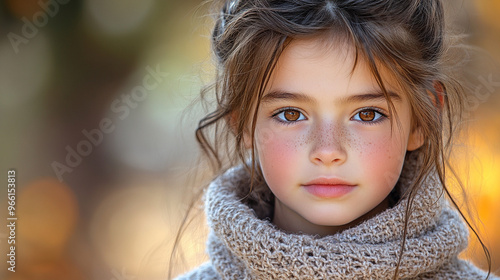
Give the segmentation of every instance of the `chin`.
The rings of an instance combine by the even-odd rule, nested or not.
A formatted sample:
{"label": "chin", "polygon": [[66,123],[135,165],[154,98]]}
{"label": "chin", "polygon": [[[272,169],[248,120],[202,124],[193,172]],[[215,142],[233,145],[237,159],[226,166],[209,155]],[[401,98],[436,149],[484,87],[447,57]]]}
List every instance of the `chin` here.
{"label": "chin", "polygon": [[312,217],[312,219],[307,219],[309,222],[313,224],[318,226],[333,227],[339,227],[346,226],[352,223],[356,220],[355,218],[345,217],[334,217],[336,218],[330,217],[327,218],[323,217]]}

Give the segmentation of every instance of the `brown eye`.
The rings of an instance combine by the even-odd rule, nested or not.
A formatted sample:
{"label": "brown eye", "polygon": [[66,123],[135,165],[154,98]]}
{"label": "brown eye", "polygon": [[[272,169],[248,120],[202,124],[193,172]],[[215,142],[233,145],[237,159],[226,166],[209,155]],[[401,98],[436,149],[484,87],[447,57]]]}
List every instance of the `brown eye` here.
{"label": "brown eye", "polygon": [[372,121],[374,120],[376,115],[374,110],[365,110],[360,112],[359,113],[359,118],[363,121]]}
{"label": "brown eye", "polygon": [[295,110],[286,110],[282,113],[284,113],[284,118],[288,121],[295,121],[299,119],[300,115],[301,114],[297,111]]}
{"label": "brown eye", "polygon": [[281,123],[286,124],[293,124],[307,119],[303,113],[298,109],[292,108],[283,108],[283,109],[273,115],[272,114],[272,118]]}
{"label": "brown eye", "polygon": [[366,124],[370,125],[371,124],[375,124],[381,121],[388,119],[387,115],[381,112],[377,109],[363,108],[363,109],[357,112],[352,118],[353,120]]}

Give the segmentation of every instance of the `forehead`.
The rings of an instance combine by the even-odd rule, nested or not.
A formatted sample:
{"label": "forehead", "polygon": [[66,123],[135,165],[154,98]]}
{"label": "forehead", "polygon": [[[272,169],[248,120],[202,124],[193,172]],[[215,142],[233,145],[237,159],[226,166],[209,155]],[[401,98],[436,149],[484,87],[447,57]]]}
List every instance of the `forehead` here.
{"label": "forehead", "polygon": [[328,55],[331,53],[337,54],[342,57],[350,56],[355,53],[355,46],[348,40],[338,36],[332,36],[325,34],[320,34],[320,35],[301,37],[290,39],[282,55],[289,56],[293,56],[304,59],[315,59],[322,55]]}
{"label": "forehead", "polygon": [[[324,37],[316,37],[296,39],[291,40],[277,61],[276,67],[272,73],[270,83],[268,89],[277,88],[283,91],[292,90],[306,93],[309,91],[325,92],[328,90],[339,95],[345,95],[351,92],[380,91],[380,87],[367,61],[361,52],[356,52],[355,46],[345,40],[322,36]],[[399,91],[395,80],[384,67],[376,65],[386,88],[395,92]]]}

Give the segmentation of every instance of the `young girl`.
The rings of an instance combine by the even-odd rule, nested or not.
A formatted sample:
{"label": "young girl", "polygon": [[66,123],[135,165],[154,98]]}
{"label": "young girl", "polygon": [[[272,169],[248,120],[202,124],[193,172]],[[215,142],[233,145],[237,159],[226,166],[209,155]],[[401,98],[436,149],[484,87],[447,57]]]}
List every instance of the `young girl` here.
{"label": "young girl", "polygon": [[464,107],[464,94],[458,82],[450,76],[444,64],[450,48],[444,27],[442,3],[437,0],[234,0],[223,3],[212,36],[213,49],[219,66],[214,87],[218,107],[201,121],[197,131],[197,139],[219,175],[206,190],[205,203],[210,233],[207,245],[210,262],[176,279],[485,279],[494,277],[456,256],[467,247],[468,229],[445,184],[447,155]]}

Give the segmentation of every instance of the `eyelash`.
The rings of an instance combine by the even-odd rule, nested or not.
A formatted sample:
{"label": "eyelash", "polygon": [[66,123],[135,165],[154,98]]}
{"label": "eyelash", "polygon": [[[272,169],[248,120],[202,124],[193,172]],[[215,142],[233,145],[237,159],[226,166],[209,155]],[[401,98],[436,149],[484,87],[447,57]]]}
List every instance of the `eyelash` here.
{"label": "eyelash", "polygon": [[[301,111],[302,110],[292,107],[286,107],[280,109],[273,113],[272,112],[271,118],[280,123],[286,125],[290,125],[299,121],[306,120],[308,120],[307,119]],[[356,116],[358,116],[361,112],[368,111],[373,111],[380,116],[376,115],[375,120],[371,121],[364,121],[360,119],[355,121],[365,124],[369,125],[373,125],[383,121],[388,118],[386,114],[381,111],[380,109],[372,107],[365,107],[357,111],[353,117],[351,117],[351,121]],[[300,115],[298,120],[294,121],[290,121],[284,120],[284,117],[280,119],[279,115],[287,111],[295,111],[299,113]]]}
{"label": "eyelash", "polygon": [[[271,117],[276,121],[282,124],[286,125],[290,125],[296,122],[306,119],[303,113],[299,109],[292,107],[284,107],[286,108],[282,108],[273,113]],[[299,116],[299,120],[293,121],[282,120],[285,118],[283,116],[283,119],[278,117],[278,115],[282,114],[287,111],[294,111],[298,112],[301,116]],[[300,119],[302,117],[305,119]]]}
{"label": "eyelash", "polygon": [[356,112],[354,116],[350,118],[352,119],[356,116],[358,116],[361,112],[368,111],[374,111],[375,113],[380,115],[379,117],[375,117],[375,120],[371,121],[354,120],[364,124],[373,125],[383,121],[388,118],[387,114],[383,113],[382,110],[374,107],[364,107],[366,108],[362,108]]}

